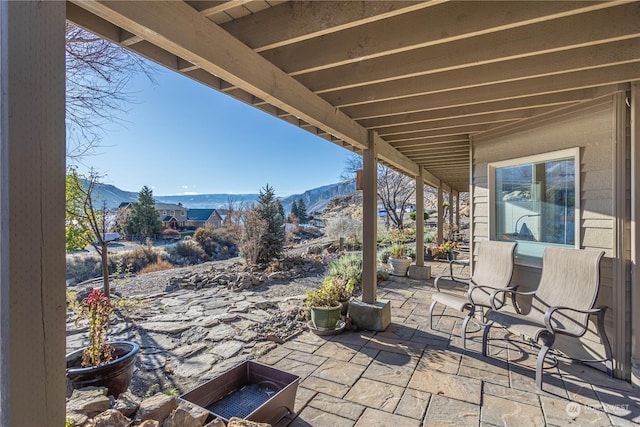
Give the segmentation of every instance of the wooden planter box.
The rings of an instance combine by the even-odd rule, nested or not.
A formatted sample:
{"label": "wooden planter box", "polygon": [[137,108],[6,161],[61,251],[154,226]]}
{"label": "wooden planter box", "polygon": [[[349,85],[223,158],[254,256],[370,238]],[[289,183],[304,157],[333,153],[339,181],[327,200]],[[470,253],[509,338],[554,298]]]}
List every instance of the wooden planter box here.
{"label": "wooden planter box", "polygon": [[211,416],[207,419],[207,423],[217,417],[228,423],[229,419],[234,416],[242,419],[274,425],[283,417],[294,410],[295,398],[300,377],[254,361],[245,361],[193,390],[183,394],[180,398],[209,410]]}

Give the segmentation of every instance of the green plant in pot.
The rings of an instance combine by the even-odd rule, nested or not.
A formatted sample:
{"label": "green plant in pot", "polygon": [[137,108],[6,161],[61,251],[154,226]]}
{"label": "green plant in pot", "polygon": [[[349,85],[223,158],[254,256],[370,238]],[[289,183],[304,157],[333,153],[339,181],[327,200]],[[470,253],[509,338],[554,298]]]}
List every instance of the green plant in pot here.
{"label": "green plant in pot", "polygon": [[407,257],[407,246],[403,243],[395,243],[390,246],[390,254],[389,261],[393,268],[392,274],[396,276],[406,276],[409,267],[412,261],[411,258]]}
{"label": "green plant in pot", "polygon": [[312,325],[318,329],[334,329],[340,320],[342,305],[339,300],[342,295],[341,289],[336,284],[334,280],[326,280],[318,290],[307,291],[305,303],[310,310]]}
{"label": "green plant in pot", "polygon": [[335,276],[331,277],[327,277],[324,282],[333,282],[329,285],[337,287],[338,301],[342,305],[341,311],[341,315],[345,316],[347,315],[349,303],[357,281],[353,278],[347,279],[341,276]]}
{"label": "green plant in pot", "polygon": [[126,390],[131,382],[135,358],[139,350],[139,346],[135,343],[125,341],[107,342],[106,338],[110,319],[114,307],[109,298],[104,295],[100,289],[96,289],[77,305],[77,324],[82,318],[88,321],[89,345],[66,355],[66,374],[73,388],[80,388],[90,386],[105,386],[108,390],[108,394],[118,398],[120,394]]}

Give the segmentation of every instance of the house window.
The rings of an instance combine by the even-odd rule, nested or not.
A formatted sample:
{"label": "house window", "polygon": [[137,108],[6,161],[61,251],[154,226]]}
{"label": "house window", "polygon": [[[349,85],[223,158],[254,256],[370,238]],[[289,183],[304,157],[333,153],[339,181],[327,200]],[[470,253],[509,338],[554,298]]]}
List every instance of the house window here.
{"label": "house window", "polygon": [[580,216],[579,197],[579,149],[577,148],[489,164],[490,204],[490,236],[491,240],[517,241],[516,254],[516,262],[523,265],[540,266],[544,249],[548,246],[557,246],[579,248],[579,220]]}

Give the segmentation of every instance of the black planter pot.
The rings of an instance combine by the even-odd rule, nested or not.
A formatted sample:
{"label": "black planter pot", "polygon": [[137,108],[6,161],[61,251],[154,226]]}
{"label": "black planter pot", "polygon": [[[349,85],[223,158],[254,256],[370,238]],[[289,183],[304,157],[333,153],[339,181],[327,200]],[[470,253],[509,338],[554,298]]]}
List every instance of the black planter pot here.
{"label": "black planter pot", "polygon": [[138,344],[131,342],[121,341],[108,343],[114,350],[114,359],[110,362],[99,366],[89,367],[81,367],[82,354],[84,349],[80,349],[66,355],[66,375],[74,389],[92,386],[103,386],[108,388],[108,395],[112,395],[117,399],[121,393],[127,390],[132,378],[135,358],[139,350]]}

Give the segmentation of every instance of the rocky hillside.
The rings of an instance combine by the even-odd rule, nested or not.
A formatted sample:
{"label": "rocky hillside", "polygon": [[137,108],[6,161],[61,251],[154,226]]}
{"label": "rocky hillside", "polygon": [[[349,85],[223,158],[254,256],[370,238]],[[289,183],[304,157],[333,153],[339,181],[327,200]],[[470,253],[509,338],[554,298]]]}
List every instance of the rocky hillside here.
{"label": "rocky hillside", "polygon": [[[308,190],[301,194],[291,195],[280,200],[286,211],[290,212],[292,201],[298,201],[301,197],[306,204],[308,213],[316,211],[321,212],[330,200],[336,197],[355,192],[355,180],[352,180],[331,184]],[[180,204],[189,208],[214,208],[218,209],[225,208],[230,200],[247,205],[255,202],[259,194],[199,194],[197,195],[182,195],[154,196],[158,202]],[[113,209],[123,202],[133,202],[137,200],[139,193],[122,190],[112,185],[106,184],[98,184],[95,188],[94,192],[101,201],[106,201],[108,209]]]}

